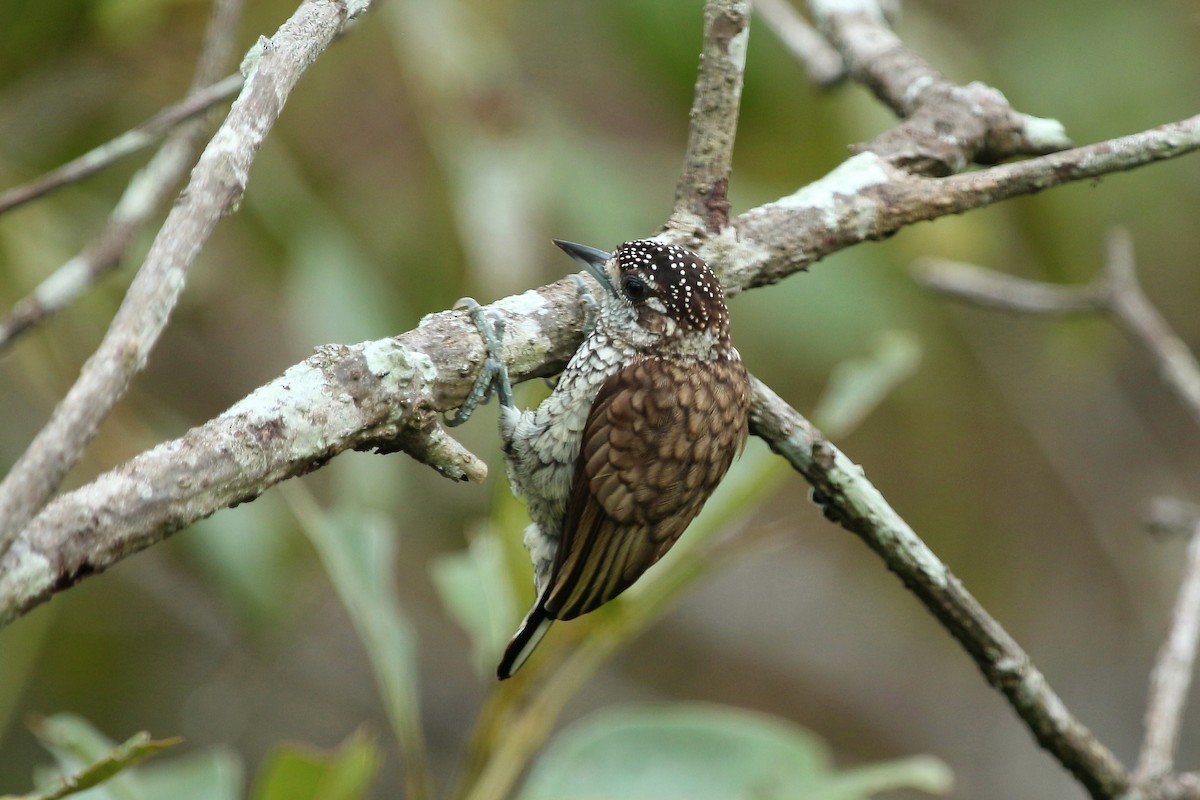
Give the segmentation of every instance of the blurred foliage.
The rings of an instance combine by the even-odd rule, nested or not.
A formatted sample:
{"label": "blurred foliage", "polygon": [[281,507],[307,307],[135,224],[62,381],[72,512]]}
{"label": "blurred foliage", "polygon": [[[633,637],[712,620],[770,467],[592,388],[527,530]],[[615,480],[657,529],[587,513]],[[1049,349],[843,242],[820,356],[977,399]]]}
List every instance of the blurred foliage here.
{"label": "blurred foliage", "polygon": [[138,797],[140,792],[130,776],[115,777],[150,756],[180,743],[179,739],[153,740],[144,732],[135,735],[120,745],[111,742],[84,720],[72,714],[59,714],[49,718],[35,720],[31,726],[39,741],[54,755],[62,776],[45,769],[38,783],[46,789],[28,796],[29,800],[53,800],[79,793],[108,782],[103,794],[108,797],[121,798]]}
{"label": "blurred foliage", "polygon": [[[163,750],[179,745],[181,739],[153,740],[144,731],[117,745],[85,719],[67,712],[31,722],[31,727],[41,744],[55,756],[56,768],[38,767],[37,783],[45,789],[24,796],[4,795],[2,800],[55,800],[80,793],[91,800],[235,800],[244,796],[241,757],[225,748],[210,748],[163,760],[147,767],[138,764]],[[357,800],[365,796],[382,758],[373,737],[359,729],[333,752],[320,752],[311,747],[288,744],[279,745],[266,759],[249,796],[252,800]]]}
{"label": "blurred foliage", "polygon": [[372,737],[360,731],[352,735],[333,753],[321,753],[302,746],[282,746],[268,761],[250,796],[251,800],[358,800],[367,796],[367,791],[377,771],[381,758],[379,750]]}
{"label": "blurred foliage", "polygon": [[[401,332],[466,293],[485,301],[560,277],[570,266],[547,241],[556,236],[606,247],[658,228],[669,209],[686,134],[701,23],[700,1],[391,0],[363,19],[306,74],[255,164],[241,212],[224,220],[201,256],[166,335],[71,479],[73,486],[216,414],[326,341],[356,341]],[[942,256],[1054,281],[1085,281],[1097,271],[1105,229],[1118,222],[1132,229],[1147,292],[1195,350],[1200,160],[1192,157],[938,221],[839,254],[782,284],[733,298],[734,338],[752,370],[803,411],[825,394],[854,431],[843,445],[912,524],[1028,649],[1074,710],[1122,756],[1135,752],[1147,667],[1163,630],[1179,559],[1177,543],[1154,543],[1140,531],[1139,510],[1156,493],[1194,497],[1200,473],[1198,436],[1144,359],[1104,322],[1024,320],[953,307],[916,289],[905,269],[917,255]],[[528,686],[492,688],[492,655],[529,597],[519,539],[525,512],[507,493],[490,408],[458,433],[494,467],[487,487],[454,485],[400,456],[343,455],[286,495],[280,491],[214,517],[66,593],[0,633],[0,791],[23,791],[43,754],[21,720],[69,708],[108,730],[159,730],[187,737],[186,750],[131,769],[153,796],[246,797],[243,773],[256,775],[250,797],[297,796],[296,782],[324,797],[397,796],[410,776],[393,743],[356,733],[365,720],[412,740],[417,714],[436,785],[477,769],[462,756],[506,741],[538,743],[555,732],[510,728],[503,714]],[[712,505],[712,538],[594,619],[557,626],[530,668],[563,688],[544,718],[568,723],[621,701],[686,699],[734,705],[800,724],[827,742],[845,774],[912,752],[934,752],[953,769],[961,796],[1082,794],[1042,753],[947,637],[859,545],[820,518],[797,481],[759,473],[757,442]],[[1022,111],[1060,119],[1076,142],[1092,142],[1196,113],[1200,19],[1185,0],[984,3],[929,0],[906,4],[898,33],[953,79],[991,82]],[[186,90],[210,6],[203,0],[0,0],[0,187],[20,184],[144,120]],[[779,43],[753,27],[731,193],[735,214],[821,176],[893,120],[858,86],[816,91]],[[16,459],[101,337],[153,233],[146,232],[123,270],[0,357],[0,466]],[[0,314],[93,238],[142,156],[0,218]],[[236,49],[242,51],[292,13],[294,1],[247,2]],[[1185,751],[1200,739],[1196,720],[1184,732]],[[542,387],[521,387],[521,403],[535,403]]]}
{"label": "blurred foliage", "polygon": [[610,709],[590,716],[566,730],[537,761],[519,800],[602,800],[609,797],[630,800],[726,800],[730,798],[805,798],[809,800],[852,800],[906,787],[944,795],[953,782],[948,767],[935,759],[911,759],[838,773],[830,769],[828,755],[818,737],[770,716],[703,704],[680,704]]}

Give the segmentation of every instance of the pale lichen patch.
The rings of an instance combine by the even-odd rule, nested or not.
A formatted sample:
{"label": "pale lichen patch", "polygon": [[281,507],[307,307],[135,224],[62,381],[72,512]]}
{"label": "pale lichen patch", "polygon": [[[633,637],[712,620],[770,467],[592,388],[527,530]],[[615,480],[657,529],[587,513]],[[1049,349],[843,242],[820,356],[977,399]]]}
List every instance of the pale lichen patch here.
{"label": "pale lichen patch", "polygon": [[[839,222],[838,204],[840,198],[854,196],[866,188],[887,183],[891,179],[882,160],[877,154],[868,151],[849,158],[825,176],[789,195],[767,206],[796,210],[809,209],[821,213],[824,224],[831,228],[836,228]],[[869,224],[869,220],[860,220],[860,224]]]}

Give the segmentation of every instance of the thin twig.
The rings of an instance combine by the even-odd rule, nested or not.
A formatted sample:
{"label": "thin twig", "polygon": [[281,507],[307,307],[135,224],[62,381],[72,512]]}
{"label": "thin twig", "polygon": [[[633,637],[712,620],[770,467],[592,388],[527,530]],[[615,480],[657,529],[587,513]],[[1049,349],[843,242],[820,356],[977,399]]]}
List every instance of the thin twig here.
{"label": "thin twig", "polygon": [[[148,164],[134,176],[104,226],[87,247],[56,270],[29,295],[16,303],[7,318],[0,320],[0,353],[12,344],[19,335],[66,307],[121,263],[138,234],[174,193],[176,185],[195,161],[208,129],[206,114],[186,118],[173,130]],[[229,59],[242,5],[241,0],[215,0],[193,80],[190,99],[197,93],[211,94],[211,84],[224,70]],[[229,84],[231,97],[243,85],[240,74],[220,82]]]}
{"label": "thin twig", "polygon": [[1200,524],[1200,506],[1171,497],[1159,497],[1152,500],[1146,515],[1145,523],[1152,534],[1163,537],[1190,537]]}
{"label": "thin twig", "polygon": [[120,160],[149,146],[181,122],[202,114],[220,103],[237,95],[243,84],[242,75],[231,75],[208,87],[190,94],[180,103],[166,108],[142,124],[31,182],[8,190],[0,195],[0,213],[6,212],[64,186],[79,182]]}
{"label": "thin twig", "polygon": [[1107,287],[1103,285],[1063,286],[1011,276],[971,264],[942,259],[924,258],[915,263],[912,270],[913,277],[926,288],[981,307],[1010,312],[1059,315],[1097,312],[1107,307]]}
{"label": "thin twig", "polygon": [[821,86],[830,86],[845,78],[845,65],[841,56],[809,23],[787,0],[754,0],[754,7],[767,25],[786,48],[804,65],[810,80]]}
{"label": "thin twig", "polygon": [[729,205],[727,194],[743,82],[750,21],[750,0],[708,0],[705,7],[705,30],[692,108],[688,142],[683,167],[675,194],[675,218],[682,213],[703,220],[704,229],[715,233],[729,223]]}
{"label": "thin twig", "polygon": [[1122,764],[1067,708],[1013,638],[985,610],[868,481],[863,472],[799,414],[762,383],[755,380],[751,414],[751,430],[794,466],[814,488],[814,499],[821,504],[829,518],[859,536],[874,551],[961,644],[993,687],[1003,694],[1039,742],[1097,798],[1115,798],[1129,785],[1129,776]]}
{"label": "thin twig", "polygon": [[971,163],[993,163],[1015,155],[1044,154],[1072,146],[1060,122],[1015,112],[1000,91],[977,82],[962,86],[952,83],[895,35],[876,0],[809,0],[810,11],[819,28],[842,55],[851,77],[863,84],[905,121],[858,148],[879,154],[914,174],[941,176],[959,172]]}
{"label": "thin twig", "polygon": [[1143,784],[1166,775],[1172,770],[1182,718],[1193,673],[1200,631],[1200,522],[1194,528],[1187,550],[1183,577],[1172,616],[1170,631],[1159,652],[1150,679],[1149,697],[1145,714],[1145,734],[1134,776],[1136,783]]}
{"label": "thin twig", "polygon": [[1153,356],[1160,375],[1184,405],[1196,425],[1200,428],[1200,364],[1180,337],[1174,332],[1158,310],[1146,297],[1136,277],[1132,241],[1127,230],[1118,227],[1109,234],[1107,245],[1106,274],[1110,289],[1109,308],[1121,323],[1124,330]]}
{"label": "thin twig", "polygon": [[261,144],[282,110],[282,104],[305,70],[343,29],[350,17],[369,8],[370,0],[361,0],[350,7],[344,2],[303,3],[271,40],[260,41],[258,60],[226,119],[201,156],[180,199],[171,209],[103,340],[49,420],[0,485],[0,555],[6,552],[24,527],[47,502],[118,399],[123,396],[134,374],[142,369],[185,284],[187,272],[220,218],[235,209],[248,181],[248,170]]}
{"label": "thin twig", "polygon": [[1104,275],[1087,285],[1070,287],[1010,277],[978,266],[951,261],[926,259],[914,265],[914,276],[927,287],[948,296],[982,306],[1023,313],[1056,314],[1087,312],[1106,312],[1112,315],[1126,333],[1153,357],[1161,377],[1200,429],[1200,363],[1145,295],[1136,277],[1132,240],[1125,228],[1115,228],[1107,237]]}

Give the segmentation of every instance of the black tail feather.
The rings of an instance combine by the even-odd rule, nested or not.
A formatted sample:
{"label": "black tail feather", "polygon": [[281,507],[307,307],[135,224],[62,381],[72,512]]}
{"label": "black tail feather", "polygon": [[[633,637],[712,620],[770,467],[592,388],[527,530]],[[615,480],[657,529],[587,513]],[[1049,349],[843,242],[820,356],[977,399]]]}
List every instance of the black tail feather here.
{"label": "black tail feather", "polygon": [[498,679],[504,680],[512,676],[522,665],[537,646],[554,620],[548,617],[541,602],[536,602],[507,646],[497,669]]}

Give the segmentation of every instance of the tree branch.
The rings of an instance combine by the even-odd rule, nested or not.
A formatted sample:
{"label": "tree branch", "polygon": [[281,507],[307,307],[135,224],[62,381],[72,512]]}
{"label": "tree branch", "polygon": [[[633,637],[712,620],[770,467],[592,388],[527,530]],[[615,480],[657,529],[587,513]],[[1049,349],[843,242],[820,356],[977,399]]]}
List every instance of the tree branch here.
{"label": "tree branch", "polygon": [[1151,676],[1149,697],[1145,714],[1145,735],[1135,771],[1135,781],[1141,786],[1167,775],[1172,769],[1187,695],[1193,674],[1200,631],[1200,523],[1195,523],[1188,545],[1183,578],[1174,607],[1169,633],[1158,654]]}
{"label": "tree branch", "polygon": [[1184,342],[1172,329],[1155,306],[1147,299],[1136,277],[1132,241],[1126,230],[1119,228],[1111,232],[1107,244],[1106,275],[1109,292],[1109,308],[1129,335],[1149,352],[1155,360],[1160,376],[1184,405],[1196,426],[1200,429],[1200,364]]}
{"label": "tree branch", "polygon": [[1017,278],[972,265],[940,260],[924,260],[914,267],[914,277],[928,288],[953,298],[986,307],[1025,313],[1047,313],[1106,312],[1113,316],[1123,330],[1149,353],[1155,362],[1161,377],[1200,429],[1200,363],[1145,295],[1136,277],[1132,242],[1126,229],[1116,228],[1109,234],[1106,245],[1105,269],[1101,276],[1086,286],[1061,286]]}
{"label": "tree branch", "polygon": [[370,6],[370,0],[305,2],[270,40],[260,39],[257,63],[252,67],[243,90],[226,119],[201,156],[179,201],[170,211],[100,346],[82,368],[81,375],[43,428],[0,485],[0,555],[6,552],[15,538],[51,496],[118,399],[123,396],[133,375],[142,368],[185,284],[187,272],[220,218],[235,209],[247,182],[249,168],[265,136],[278,117],[287,96],[305,70],[344,27],[347,21]]}
{"label": "tree branch", "polygon": [[[716,237],[706,249],[712,263],[731,264],[721,276],[726,286],[742,289],[774,283],[836,251],[863,241],[885,239],[909,224],[963,212],[1066,183],[1130,169],[1200,150],[1200,115],[1119,138],[978,171],[936,179],[910,175],[870,151],[848,159],[824,177],[786,197],[745,212],[731,222],[737,237]],[[679,242],[703,248],[702,231],[693,231],[693,237]]]}
{"label": "tree branch", "polygon": [[220,103],[237,95],[242,88],[243,80],[241,74],[231,75],[204,89],[194,91],[176,105],[165,108],[140,125],[29,183],[5,191],[0,197],[0,214],[9,211],[68,185],[79,182],[107,168],[118,161],[151,145],[171,129],[183,122],[203,114]]}
{"label": "tree branch", "polygon": [[767,25],[786,48],[804,65],[810,80],[820,86],[832,86],[845,77],[845,65],[841,56],[797,11],[787,0],[754,0],[754,7]]}
{"label": "tree branch", "polygon": [[[222,415],[107,472],[84,487],[60,496],[39,513],[0,562],[0,627],[54,594],[224,507],[250,501],[276,483],[320,467],[332,457],[347,450],[404,451],[450,478],[482,480],[488,468],[443,431],[439,414],[460,405],[471,387],[471,376],[486,356],[476,328],[464,312],[452,311],[427,316],[417,328],[401,336],[348,346],[331,344],[234,405]],[[513,381],[554,374],[563,367],[582,337],[583,315],[574,283],[563,280],[542,290],[508,298],[489,307],[506,319],[505,350]]]}
{"label": "tree branch", "polygon": [[[235,96],[244,83],[240,73],[211,86],[227,66],[242,5],[241,0],[219,0],[215,1],[188,97],[173,109],[186,109],[175,115],[169,107],[147,123],[51,174],[58,182],[49,187],[46,180],[39,181],[46,191],[82,178],[114,162],[123,153],[118,141],[136,142],[140,137],[149,142],[162,125],[178,124],[149,163],[133,177],[106,224],[87,247],[44,280],[33,293],[17,302],[7,318],[0,322],[0,352],[7,348],[20,334],[69,305],[105,275],[120,264],[137,235],[173,194],[174,188],[199,154],[209,123],[201,113],[227,97]],[[86,163],[91,172],[64,173],[72,164]],[[6,209],[0,199],[0,214]]]}
{"label": "tree branch", "polygon": [[[924,286],[951,297],[992,308],[1029,313],[1105,312],[1155,359],[1161,377],[1200,427],[1200,364],[1146,297],[1137,280],[1132,242],[1127,230],[1117,228],[1107,237],[1105,267],[1101,276],[1085,286],[1066,287],[1009,277],[977,266],[947,262],[925,262],[915,273]],[[1195,783],[1169,774],[1172,768],[1182,717],[1193,673],[1200,634],[1200,525],[1191,506],[1159,502],[1152,520],[1152,529],[1166,530],[1187,527],[1190,536],[1183,579],[1177,596],[1169,633],[1159,652],[1152,674],[1145,718],[1145,735],[1133,780],[1142,796],[1200,796]]]}
{"label": "tree branch", "polygon": [[727,194],[743,81],[750,21],[750,0],[708,0],[705,9],[705,32],[692,108],[688,142],[681,176],[676,189],[674,218],[683,213],[702,219],[708,231],[715,232],[728,225],[730,209]]}
{"label": "tree branch", "polygon": [[1086,286],[1064,286],[1010,276],[971,264],[943,259],[923,258],[913,265],[913,277],[924,287],[980,307],[1016,313],[1067,315],[1101,311],[1106,308],[1108,297],[1107,286],[1094,284]]}
{"label": "tree branch", "polygon": [[[242,419],[243,401],[226,414],[103,475],[88,486],[62,496],[40,513],[20,538],[20,546],[0,559],[0,625],[8,622],[61,589],[227,505],[253,498],[280,480],[315,468],[342,450],[370,447],[404,451],[459,477],[480,471],[428,416],[457,406],[468,392],[485,354],[476,331],[457,311],[428,316],[417,329],[395,339],[406,353],[395,357],[437,374],[422,384],[364,379],[359,385],[358,404],[401,404],[398,418],[362,420],[366,432],[318,418],[323,412],[310,393],[300,398],[281,389],[292,382],[287,374],[259,391],[280,398],[271,411]],[[1200,148],[1200,117],[1128,137],[958,177],[931,179],[908,176],[870,152],[855,156],[820,180],[783,199],[742,214],[716,237],[698,229],[674,240],[699,250],[720,272],[728,293],[776,282],[835,250],[907,225],[1035,189],[1174,156]],[[575,289],[561,282],[492,304],[506,319],[506,362],[514,381],[557,373],[579,342],[582,320]],[[326,366],[321,354],[296,368],[323,373],[361,366],[358,349]],[[255,444],[260,430],[288,432],[296,428],[298,417],[306,434],[265,449]],[[196,467],[179,467],[180,451],[203,453]],[[986,197],[973,197],[967,190],[973,180],[991,186]],[[219,494],[208,490],[233,477],[237,486]],[[381,347],[393,339],[356,344],[355,348]],[[333,382],[327,400],[334,403],[340,389]],[[81,544],[91,537],[97,542],[94,553]],[[247,458],[244,446],[251,445],[255,457]]]}
{"label": "tree branch", "polygon": [[1094,797],[1115,798],[1129,785],[1129,776],[1122,764],[1082,723],[1075,719],[1017,643],[988,613],[894,510],[866,478],[862,468],[854,464],[806,420],[767,387],[755,379],[751,413],[751,431],[762,438],[812,484],[814,501],[822,506],[827,517],[859,536],[903,582],[968,652],[991,685],[1003,694],[1043,747],[1075,775]]}
{"label": "tree branch", "polygon": [[1060,122],[1015,112],[1000,91],[977,82],[962,86],[955,85],[895,36],[877,2],[873,0],[809,0],[810,10],[819,27],[843,57],[849,73],[906,121],[856,149],[872,151],[915,174],[942,176],[958,172],[971,163],[994,163],[1014,155],[1045,154],[1072,146]]}

